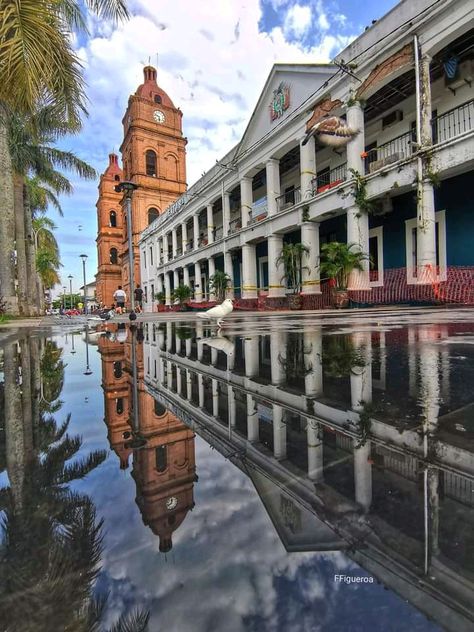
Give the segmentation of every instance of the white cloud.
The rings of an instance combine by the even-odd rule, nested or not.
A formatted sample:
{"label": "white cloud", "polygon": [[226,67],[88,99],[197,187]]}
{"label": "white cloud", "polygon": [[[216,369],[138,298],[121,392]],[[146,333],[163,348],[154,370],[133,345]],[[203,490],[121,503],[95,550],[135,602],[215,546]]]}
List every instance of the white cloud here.
{"label": "white cloud", "polygon": [[308,6],[304,6],[296,4],[289,9],[286,15],[284,27],[285,34],[301,37],[306,33],[311,23],[312,15],[311,8]]}

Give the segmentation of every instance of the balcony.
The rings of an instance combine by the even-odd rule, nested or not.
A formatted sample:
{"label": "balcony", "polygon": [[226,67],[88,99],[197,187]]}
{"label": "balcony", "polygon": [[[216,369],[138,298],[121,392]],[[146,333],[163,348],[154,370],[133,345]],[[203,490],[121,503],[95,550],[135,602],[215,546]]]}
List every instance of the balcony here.
{"label": "balcony", "polygon": [[443,142],[467,132],[474,130],[474,100],[471,100],[432,119],[433,141],[435,144]]}
{"label": "balcony", "polygon": [[372,173],[386,166],[407,158],[413,153],[414,131],[411,130],[377,147],[365,152],[365,174]]}
{"label": "balcony", "polygon": [[215,241],[219,240],[223,238],[223,226],[218,226],[214,228],[214,239]]}
{"label": "balcony", "polygon": [[313,196],[317,195],[337,186],[347,179],[347,163],[343,163],[343,164],[333,169],[321,172],[312,180]]}
{"label": "balcony", "polygon": [[193,239],[189,239],[186,245],[186,251],[187,253],[193,250],[194,246],[194,241]]}
{"label": "balcony", "polygon": [[300,187],[295,187],[276,198],[277,206],[277,213],[288,209],[298,204],[301,200],[301,192]]}
{"label": "balcony", "polygon": [[200,236],[198,240],[198,247],[203,246],[207,246],[208,244],[208,237],[203,235],[204,236]]}
{"label": "balcony", "polygon": [[232,234],[238,232],[242,227],[242,222],[240,217],[239,217],[229,222],[229,234]]}
{"label": "balcony", "polygon": [[249,224],[254,224],[266,218],[268,214],[268,205],[267,198],[266,196],[254,202],[250,213]]}
{"label": "balcony", "polygon": [[178,257],[182,255],[182,248],[183,247],[179,246],[176,248],[176,252],[175,257]]}

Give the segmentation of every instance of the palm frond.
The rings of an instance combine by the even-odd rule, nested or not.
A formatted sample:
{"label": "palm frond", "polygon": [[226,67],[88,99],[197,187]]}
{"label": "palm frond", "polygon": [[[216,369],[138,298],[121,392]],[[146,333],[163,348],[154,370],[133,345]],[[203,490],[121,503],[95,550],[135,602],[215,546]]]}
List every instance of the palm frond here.
{"label": "palm frond", "polygon": [[107,452],[104,450],[99,450],[92,452],[84,459],[75,462],[69,465],[65,466],[61,478],[61,483],[68,483],[75,480],[80,480],[86,476],[103,462],[107,457]]}
{"label": "palm frond", "polygon": [[150,615],[150,611],[137,610],[129,614],[125,614],[121,615],[118,621],[114,624],[110,630],[110,632],[145,632],[147,631]]}

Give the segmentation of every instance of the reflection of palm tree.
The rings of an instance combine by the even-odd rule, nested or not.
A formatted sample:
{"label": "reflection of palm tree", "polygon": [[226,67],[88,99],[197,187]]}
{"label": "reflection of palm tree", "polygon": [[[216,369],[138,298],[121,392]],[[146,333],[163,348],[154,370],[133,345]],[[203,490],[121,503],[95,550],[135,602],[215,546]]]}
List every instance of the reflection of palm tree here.
{"label": "reflection of palm tree", "polygon": [[58,347],[56,342],[52,341],[47,341],[45,345],[41,360],[41,378],[42,382],[41,397],[41,410],[51,414],[57,412],[62,405],[62,401],[59,399],[64,383],[64,370],[66,366],[61,358],[62,354],[62,349]]}

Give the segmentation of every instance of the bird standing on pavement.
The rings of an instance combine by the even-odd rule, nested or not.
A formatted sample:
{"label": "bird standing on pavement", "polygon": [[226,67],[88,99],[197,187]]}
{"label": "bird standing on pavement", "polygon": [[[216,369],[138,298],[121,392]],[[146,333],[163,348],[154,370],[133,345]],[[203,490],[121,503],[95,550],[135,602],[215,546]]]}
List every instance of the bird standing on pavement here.
{"label": "bird standing on pavement", "polygon": [[198,312],[197,315],[199,318],[212,320],[216,319],[218,326],[220,329],[223,318],[228,315],[233,311],[233,304],[231,299],[226,299],[221,304],[216,306],[209,309],[205,312]]}
{"label": "bird standing on pavement", "polygon": [[331,116],[322,119],[311,127],[308,131],[301,145],[306,145],[310,138],[313,136],[323,144],[333,147],[340,147],[345,145],[355,136],[359,133],[359,131],[349,127],[344,120],[336,116]]}

